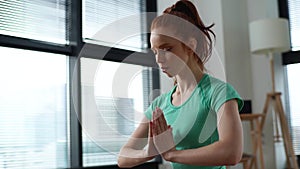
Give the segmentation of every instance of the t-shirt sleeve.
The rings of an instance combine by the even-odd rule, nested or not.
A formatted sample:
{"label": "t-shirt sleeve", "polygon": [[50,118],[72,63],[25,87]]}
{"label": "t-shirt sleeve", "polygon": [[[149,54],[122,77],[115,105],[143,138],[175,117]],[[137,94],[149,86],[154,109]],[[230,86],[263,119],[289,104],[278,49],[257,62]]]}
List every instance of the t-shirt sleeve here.
{"label": "t-shirt sleeve", "polygon": [[238,110],[240,111],[242,108],[244,103],[242,99],[238,93],[233,87],[233,86],[227,83],[222,83],[218,85],[214,88],[214,89],[212,93],[211,104],[212,109],[216,112],[218,112],[218,111],[223,104],[228,101],[234,99],[236,99],[238,104]]}
{"label": "t-shirt sleeve", "polygon": [[146,110],[144,113],[146,117],[150,120],[152,119],[152,116],[153,112],[157,106],[163,110],[163,108],[167,106],[165,106],[166,104],[166,99],[170,93],[165,93],[163,94],[162,94],[154,99],[150,105]]}
{"label": "t-shirt sleeve", "polygon": [[151,103],[150,105],[144,113],[147,118],[147,119],[151,120],[152,119],[152,115],[154,108],[153,109],[154,105],[153,104],[155,103]]}
{"label": "t-shirt sleeve", "polygon": [[150,105],[146,110],[144,113],[146,117],[150,120],[152,119],[152,115],[155,108],[156,107],[158,106],[159,108],[159,101],[160,103],[162,96],[163,98],[163,95],[159,95],[161,96],[156,97]]}

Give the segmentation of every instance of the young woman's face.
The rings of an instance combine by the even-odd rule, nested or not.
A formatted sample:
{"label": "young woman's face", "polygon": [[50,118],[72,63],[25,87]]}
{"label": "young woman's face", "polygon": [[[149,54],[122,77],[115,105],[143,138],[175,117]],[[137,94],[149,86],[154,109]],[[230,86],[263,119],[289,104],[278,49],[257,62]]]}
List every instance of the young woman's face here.
{"label": "young woman's face", "polygon": [[[151,31],[150,44],[151,42],[151,48],[155,55],[156,59],[156,61],[161,70],[165,73],[170,77],[172,77],[180,73],[183,69],[183,68],[187,68],[187,64],[189,57],[186,49],[184,45],[180,41],[175,38],[171,36],[167,36],[164,33],[165,30],[160,30],[163,29],[167,29],[165,28],[156,28]],[[167,30],[170,31],[170,29]],[[170,33],[167,34],[170,35]]]}

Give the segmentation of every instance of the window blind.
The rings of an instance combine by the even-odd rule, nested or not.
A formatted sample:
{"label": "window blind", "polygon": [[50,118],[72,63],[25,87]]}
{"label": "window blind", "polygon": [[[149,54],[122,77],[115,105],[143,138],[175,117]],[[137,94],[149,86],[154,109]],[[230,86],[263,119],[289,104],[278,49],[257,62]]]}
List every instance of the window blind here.
{"label": "window blind", "polygon": [[300,50],[300,18],[300,1],[298,0],[288,0],[289,16],[290,28],[292,51],[296,51]]}
{"label": "window blind", "polygon": [[44,41],[49,42],[61,44],[67,44],[66,35],[66,0],[0,0],[0,34],[18,37]]}
{"label": "window blind", "polygon": [[147,44],[145,30],[146,32],[146,19],[145,15],[139,15],[144,12],[145,12],[146,6],[145,0],[109,0],[111,1],[103,0],[83,0],[83,37],[84,41],[97,44],[113,47],[136,51],[140,51],[146,48]]}
{"label": "window blind", "polygon": [[83,147],[83,167],[92,166],[114,165],[117,164],[117,156],[121,148],[125,143],[140,122],[145,110],[150,104],[148,99],[149,93],[145,93],[145,91],[149,91],[152,84],[151,78],[149,76],[151,68],[123,63],[95,60],[96,59],[81,58],[81,68],[82,100],[82,120],[81,124],[83,129],[82,133]]}
{"label": "window blind", "polygon": [[300,155],[300,107],[299,103],[300,97],[299,95],[300,91],[299,87],[300,85],[300,81],[294,80],[298,78],[300,70],[300,65],[299,63],[297,64],[291,64],[287,65],[287,75],[288,83],[289,103],[289,109],[290,113],[289,114],[290,116],[289,121],[293,145],[295,152],[296,155]]}
{"label": "window blind", "polygon": [[0,169],[17,169],[21,168],[26,169],[57,168],[65,168],[69,167],[69,155],[68,147],[69,143],[68,128],[68,114],[67,79],[67,58],[61,55],[38,52],[18,49],[0,47],[0,78],[1,76],[0,90]]}
{"label": "window blind", "polygon": [[[300,84],[299,80],[294,80],[298,78],[300,71],[300,65],[299,63],[297,64],[289,64],[286,66],[287,78],[287,83],[288,87],[287,88],[288,97],[289,123],[293,145],[294,150],[296,155],[300,155],[300,107],[298,103],[300,98],[298,95],[300,92],[299,88]],[[300,19],[299,21],[300,15],[300,1],[298,0],[287,0],[288,6],[289,21],[290,27],[291,43],[292,51],[299,51],[300,49]]]}

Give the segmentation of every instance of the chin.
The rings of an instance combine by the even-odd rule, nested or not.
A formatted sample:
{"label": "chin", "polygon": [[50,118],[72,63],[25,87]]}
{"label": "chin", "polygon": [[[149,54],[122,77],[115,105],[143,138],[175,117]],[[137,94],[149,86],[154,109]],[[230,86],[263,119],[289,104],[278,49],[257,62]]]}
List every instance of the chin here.
{"label": "chin", "polygon": [[171,75],[171,74],[167,72],[162,72],[164,73],[170,78],[171,78],[175,75]]}

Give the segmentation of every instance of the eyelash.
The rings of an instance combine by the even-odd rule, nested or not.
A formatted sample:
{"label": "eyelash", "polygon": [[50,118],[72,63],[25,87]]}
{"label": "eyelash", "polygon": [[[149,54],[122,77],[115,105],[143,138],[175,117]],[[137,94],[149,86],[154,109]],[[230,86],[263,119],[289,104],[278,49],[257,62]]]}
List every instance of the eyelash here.
{"label": "eyelash", "polygon": [[170,51],[171,50],[170,46],[169,48],[164,48],[161,50],[166,51]]}
{"label": "eyelash", "polygon": [[[166,52],[171,51],[172,48],[170,47],[168,48],[163,48],[158,50],[161,51]],[[158,53],[154,50],[153,49],[153,53],[156,55]]]}

